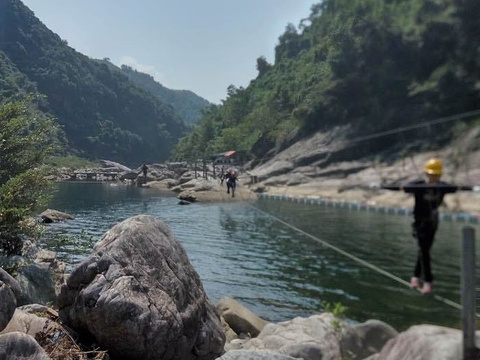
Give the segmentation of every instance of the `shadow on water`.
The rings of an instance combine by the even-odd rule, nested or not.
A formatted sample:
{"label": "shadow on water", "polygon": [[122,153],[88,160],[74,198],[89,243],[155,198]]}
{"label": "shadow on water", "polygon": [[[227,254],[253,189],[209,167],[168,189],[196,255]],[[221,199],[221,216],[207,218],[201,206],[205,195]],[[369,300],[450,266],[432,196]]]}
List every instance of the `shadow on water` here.
{"label": "shadow on water", "polygon": [[[89,253],[94,243],[114,224],[136,214],[149,214],[160,218],[168,224],[185,247],[192,263],[200,275],[208,295],[213,302],[224,296],[231,296],[237,298],[262,317],[272,321],[281,321],[297,316],[306,316],[322,311],[327,303],[342,302],[347,308],[347,314],[352,320],[363,321],[372,318],[380,319],[400,329],[419,323],[428,323],[459,327],[459,312],[429,297],[425,297],[343,256],[276,221],[271,217],[240,202],[203,205],[178,206],[176,198],[144,189],[104,184],[60,184],[50,207],[71,213],[76,220],[51,226],[44,245],[56,248],[60,257],[67,261],[70,269]],[[313,206],[262,200],[256,206],[324,240],[406,280],[410,277],[416,254],[416,244],[410,233],[411,218]],[[460,225],[443,222],[433,249],[435,283],[437,293],[456,302],[459,300]],[[77,244],[58,243],[59,235],[84,235]]]}

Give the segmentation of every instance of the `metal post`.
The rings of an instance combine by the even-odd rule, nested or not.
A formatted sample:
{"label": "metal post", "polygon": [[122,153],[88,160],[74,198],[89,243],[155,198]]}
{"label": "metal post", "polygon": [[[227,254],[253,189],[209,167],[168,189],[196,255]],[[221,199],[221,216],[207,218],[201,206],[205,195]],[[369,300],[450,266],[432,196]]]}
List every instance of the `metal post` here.
{"label": "metal post", "polygon": [[194,169],[195,175],[195,179],[197,179],[197,162],[194,162]]}
{"label": "metal post", "polygon": [[216,172],[215,163],[213,160],[212,164],[213,170],[213,178],[216,179]]}
{"label": "metal post", "polygon": [[462,312],[463,344],[463,360],[478,360],[478,350],[475,343],[476,319],[475,294],[475,287],[476,283],[475,274],[475,259],[476,255],[475,248],[475,233],[473,228],[469,227],[465,227],[463,230],[462,249],[462,271],[461,290]]}

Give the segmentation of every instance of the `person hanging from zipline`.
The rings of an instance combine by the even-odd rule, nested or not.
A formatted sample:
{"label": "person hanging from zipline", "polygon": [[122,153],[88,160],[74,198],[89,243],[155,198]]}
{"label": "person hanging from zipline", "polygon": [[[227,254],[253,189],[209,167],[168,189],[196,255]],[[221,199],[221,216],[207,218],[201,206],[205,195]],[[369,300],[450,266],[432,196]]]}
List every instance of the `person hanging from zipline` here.
{"label": "person hanging from zipline", "polygon": [[430,250],[432,246],[439,221],[438,212],[438,208],[442,203],[445,195],[454,193],[460,190],[472,191],[474,187],[468,186],[459,186],[442,182],[440,179],[443,173],[443,165],[441,160],[435,158],[427,161],[425,168],[426,181],[420,180],[408,183],[402,186],[394,186],[384,185],[380,187],[389,190],[402,190],[415,196],[415,203],[413,212],[414,218],[412,225],[412,236],[417,239],[419,250],[414,272],[410,282],[411,288],[420,288],[420,279],[423,274],[424,281],[421,291],[424,295],[432,292],[433,276],[431,269],[431,265]]}

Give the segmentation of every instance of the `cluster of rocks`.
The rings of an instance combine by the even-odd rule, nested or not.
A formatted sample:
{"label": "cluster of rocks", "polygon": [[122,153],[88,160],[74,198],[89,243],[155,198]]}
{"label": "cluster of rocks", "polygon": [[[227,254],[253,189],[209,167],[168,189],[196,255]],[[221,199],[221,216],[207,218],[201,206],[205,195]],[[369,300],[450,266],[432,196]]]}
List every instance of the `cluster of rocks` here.
{"label": "cluster of rocks", "polygon": [[[205,293],[199,276],[191,264],[181,244],[163,222],[150,216],[139,215],[119,223],[106,233],[88,257],[78,265],[62,285],[59,295],[53,299],[30,293],[19,277],[14,278],[0,268],[0,359],[49,359],[42,347],[50,346],[49,357],[59,348],[58,339],[79,339],[107,352],[112,359],[220,360],[287,360],[291,359],[322,360],[456,360],[461,358],[462,333],[458,330],[428,325],[415,326],[400,334],[387,324],[373,319],[364,323],[353,323],[328,313],[276,323],[271,323],[259,317],[233,299],[225,298],[213,306]],[[48,263],[52,257],[39,256],[37,251],[37,257]],[[58,305],[58,312],[46,306],[49,303]],[[79,347],[74,342],[63,346]]]}

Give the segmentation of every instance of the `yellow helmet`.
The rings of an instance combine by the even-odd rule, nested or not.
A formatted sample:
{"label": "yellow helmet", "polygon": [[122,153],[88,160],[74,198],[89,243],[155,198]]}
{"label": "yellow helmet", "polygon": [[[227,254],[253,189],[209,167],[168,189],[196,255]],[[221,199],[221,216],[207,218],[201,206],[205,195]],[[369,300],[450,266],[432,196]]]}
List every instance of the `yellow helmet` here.
{"label": "yellow helmet", "polygon": [[442,175],[443,171],[443,166],[442,161],[436,158],[431,158],[433,159],[428,160],[426,164],[425,165],[425,170],[426,174],[435,175]]}

